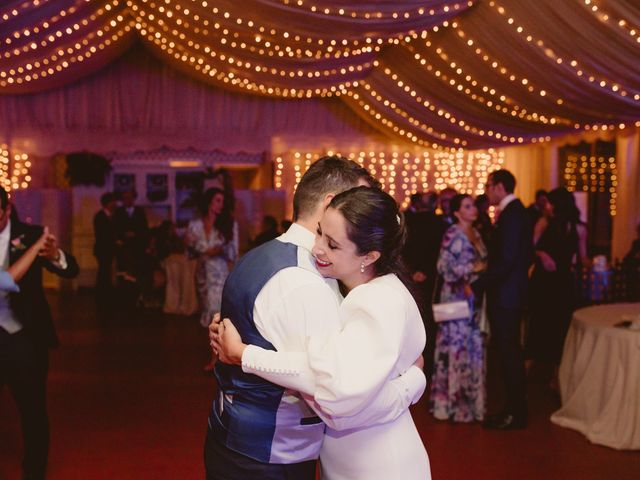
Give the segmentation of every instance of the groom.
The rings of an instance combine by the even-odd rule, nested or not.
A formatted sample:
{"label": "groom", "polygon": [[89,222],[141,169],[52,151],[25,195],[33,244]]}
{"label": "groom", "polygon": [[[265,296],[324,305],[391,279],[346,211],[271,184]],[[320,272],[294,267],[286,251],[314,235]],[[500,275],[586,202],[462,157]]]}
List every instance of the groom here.
{"label": "groom", "polygon": [[[327,334],[340,328],[337,294],[317,272],[311,253],[319,220],[331,200],[337,193],[359,185],[373,186],[378,184],[363,167],[340,157],[325,157],[313,164],[301,179],[294,196],[294,224],[280,237],[250,251],[238,263],[227,279],[223,292],[221,316],[231,318],[245,342],[273,350],[305,352],[308,337]],[[278,479],[315,480],[316,464],[326,427],[298,393],[273,384],[256,376],[244,373],[241,367],[218,363],[215,370],[221,392],[212,407],[205,447],[205,461],[208,480],[237,479],[249,480]],[[405,410],[416,392],[423,387],[424,377],[420,371],[418,380],[414,373],[402,379],[402,389],[388,384],[385,388],[403,402]]]}

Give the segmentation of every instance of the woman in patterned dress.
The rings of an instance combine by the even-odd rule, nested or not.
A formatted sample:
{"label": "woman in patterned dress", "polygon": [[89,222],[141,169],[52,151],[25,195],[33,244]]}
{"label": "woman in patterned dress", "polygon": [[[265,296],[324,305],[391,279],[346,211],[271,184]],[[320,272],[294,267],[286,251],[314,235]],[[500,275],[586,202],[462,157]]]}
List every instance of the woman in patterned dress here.
{"label": "woman in patterned dress", "polygon": [[435,363],[430,396],[430,410],[436,419],[458,422],[482,421],[485,411],[484,366],[484,351],[482,334],[479,321],[481,296],[478,292],[474,295],[472,285],[486,269],[487,250],[478,231],[472,225],[477,218],[478,214],[471,195],[457,195],[451,202],[452,213],[457,221],[447,230],[443,239],[437,266],[438,270],[444,281],[440,299],[442,303],[464,300],[470,302],[471,317],[439,323],[436,336]]}
{"label": "woman in patterned dress", "polygon": [[[196,284],[201,308],[200,323],[207,328],[212,319],[214,314],[219,313],[223,286],[231,266],[238,256],[238,235],[237,226],[230,213],[225,207],[225,198],[224,191],[216,187],[205,190],[200,208],[202,217],[189,222],[186,239],[192,253],[197,257],[196,278]],[[210,372],[213,368],[214,358],[203,368]]]}

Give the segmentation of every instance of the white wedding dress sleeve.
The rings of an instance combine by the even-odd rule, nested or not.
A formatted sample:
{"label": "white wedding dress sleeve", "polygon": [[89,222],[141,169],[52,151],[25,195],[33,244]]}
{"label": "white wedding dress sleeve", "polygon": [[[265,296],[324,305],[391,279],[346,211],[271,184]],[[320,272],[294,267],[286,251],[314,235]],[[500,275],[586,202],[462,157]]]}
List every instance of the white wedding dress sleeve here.
{"label": "white wedding dress sleeve", "polygon": [[[406,314],[405,297],[375,282],[357,288],[349,294],[341,306],[342,330],[333,334],[308,338],[306,352],[276,352],[249,345],[242,356],[243,371],[257,375],[279,385],[301,392],[312,407],[330,427],[338,430],[391,421],[406,411],[409,406],[420,398],[426,386],[426,379],[422,371],[412,365],[414,358],[401,368],[397,363],[407,336],[414,336],[416,343],[424,342],[424,331],[409,333],[406,328]],[[415,358],[422,351],[421,345],[416,350]]]}
{"label": "white wedding dress sleeve", "polygon": [[[337,334],[307,336],[307,352],[289,353],[257,350],[253,347],[245,349],[243,369],[286,387],[303,391],[305,399],[326,422],[327,426],[320,455],[322,480],[387,480],[391,479],[414,480],[430,480],[430,468],[428,455],[407,406],[418,398],[424,388],[424,374],[412,364],[424,348],[425,330],[417,306],[408,291],[395,275],[384,275],[352,290],[340,307],[342,327]],[[417,389],[412,393],[406,391],[412,386]]]}

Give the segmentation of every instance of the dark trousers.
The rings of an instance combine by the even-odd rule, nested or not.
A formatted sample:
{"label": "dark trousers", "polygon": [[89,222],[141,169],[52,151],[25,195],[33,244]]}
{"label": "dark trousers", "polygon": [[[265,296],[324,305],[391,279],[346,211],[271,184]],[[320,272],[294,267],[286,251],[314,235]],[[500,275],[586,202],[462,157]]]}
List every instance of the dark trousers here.
{"label": "dark trousers", "polygon": [[19,411],[23,436],[24,454],[22,466],[25,480],[40,480],[45,478],[49,446],[49,426],[46,408],[46,383],[48,368],[48,351],[46,347],[37,346],[23,330],[10,336],[4,329],[0,328],[0,389],[6,384],[9,388],[16,402]]}
{"label": "dark trousers", "polygon": [[206,471],[206,480],[316,480],[316,460],[292,464],[272,464],[262,463],[233,451],[228,448],[216,439],[209,429],[206,436],[204,455]]}
{"label": "dark trousers", "polygon": [[95,292],[96,301],[99,306],[109,306],[113,299],[112,269],[114,256],[112,255],[102,255],[96,257],[98,264],[98,269],[96,281]]}
{"label": "dark trousers", "polygon": [[527,413],[526,388],[526,377],[524,363],[524,356],[520,341],[520,324],[522,316],[522,310],[505,308],[489,305],[488,311],[490,322],[492,341],[496,347],[499,360],[503,371],[506,394],[506,403],[503,411],[520,417],[526,417]]}

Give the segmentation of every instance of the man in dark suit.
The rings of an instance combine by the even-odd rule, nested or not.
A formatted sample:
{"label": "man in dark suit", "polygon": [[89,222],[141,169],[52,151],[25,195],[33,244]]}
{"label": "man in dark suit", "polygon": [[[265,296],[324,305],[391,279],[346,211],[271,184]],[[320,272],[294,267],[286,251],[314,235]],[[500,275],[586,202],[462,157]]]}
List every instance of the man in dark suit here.
{"label": "man in dark suit", "polygon": [[[42,267],[64,278],[73,278],[79,273],[78,265],[73,256],[59,249],[54,236],[50,236],[39,256],[29,268],[18,284],[20,292],[0,295],[0,387],[8,385],[17,404],[20,415],[24,443],[23,476],[25,480],[39,480],[45,478],[49,444],[49,429],[46,408],[46,384],[48,368],[48,349],[57,346],[57,339],[51,315],[42,284]],[[12,207],[8,200],[7,192],[0,187],[0,262],[5,269],[23,255],[26,250],[39,239],[43,231],[42,227],[27,225],[11,216]]]}
{"label": "man in dark suit", "polygon": [[96,301],[99,307],[105,307],[109,305],[112,300],[112,268],[115,255],[116,245],[116,233],[113,218],[116,207],[116,198],[113,193],[107,192],[100,197],[102,209],[95,214],[93,221],[95,240],[93,253],[97,260],[98,264],[98,269],[96,283]]}
{"label": "man in dark suit", "polygon": [[544,215],[547,203],[548,203],[547,194],[546,190],[542,189],[538,189],[535,194],[535,202],[530,205],[527,209],[527,211],[531,219],[532,225],[536,226],[535,225],[538,220]]}
{"label": "man in dark suit", "polygon": [[416,299],[421,310],[427,335],[424,353],[425,364],[424,371],[428,378],[433,368],[435,344],[435,339],[437,328],[432,315],[432,299],[436,283],[437,273],[436,266],[443,234],[447,226],[435,212],[438,196],[436,192],[431,192],[413,194],[411,198],[411,206],[404,212],[407,231],[407,239],[403,251],[403,258],[421,297]]}
{"label": "man in dark suit", "polygon": [[149,230],[146,215],[142,208],[134,205],[137,195],[135,191],[127,191],[122,193],[122,206],[117,209],[114,214],[114,224],[116,235],[118,270],[134,277],[138,276],[142,273],[140,270],[142,266],[144,252],[146,248],[149,235]]}
{"label": "man in dark suit", "polygon": [[492,341],[497,348],[497,352],[502,365],[506,390],[506,405],[499,415],[488,418],[484,424],[485,428],[505,430],[525,428],[527,424],[526,384],[523,352],[520,343],[520,324],[526,301],[528,280],[528,270],[532,256],[532,227],[530,218],[523,204],[513,194],[516,183],[515,177],[508,170],[499,170],[490,174],[486,186],[486,193],[491,204],[497,207],[498,218],[489,255],[489,266],[485,277],[489,317]]}

